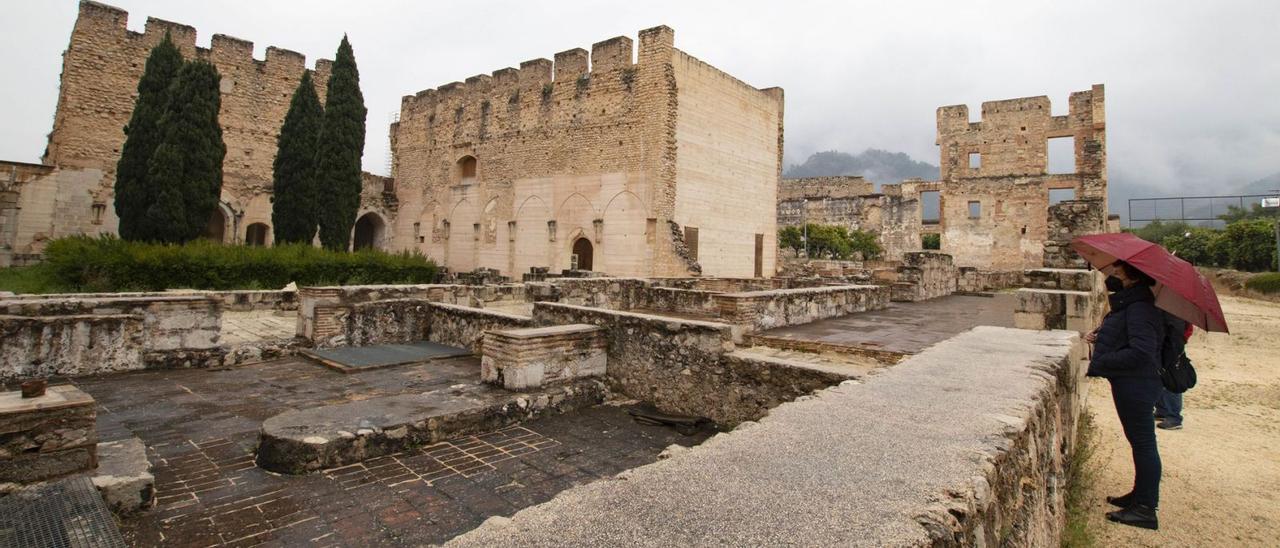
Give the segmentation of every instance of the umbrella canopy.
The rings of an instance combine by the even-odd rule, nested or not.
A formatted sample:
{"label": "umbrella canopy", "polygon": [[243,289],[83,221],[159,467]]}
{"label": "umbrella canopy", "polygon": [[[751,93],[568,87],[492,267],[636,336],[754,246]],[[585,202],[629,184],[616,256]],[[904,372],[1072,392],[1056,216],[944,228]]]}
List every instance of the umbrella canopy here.
{"label": "umbrella canopy", "polygon": [[1158,284],[1152,288],[1156,298],[1156,306],[1207,331],[1228,332],[1226,321],[1217,297],[1210,282],[1199,273],[1190,263],[1175,256],[1160,246],[1128,233],[1105,233],[1078,237],[1071,242],[1071,247],[1097,269],[1101,269],[1121,260],[1142,271],[1155,280]]}

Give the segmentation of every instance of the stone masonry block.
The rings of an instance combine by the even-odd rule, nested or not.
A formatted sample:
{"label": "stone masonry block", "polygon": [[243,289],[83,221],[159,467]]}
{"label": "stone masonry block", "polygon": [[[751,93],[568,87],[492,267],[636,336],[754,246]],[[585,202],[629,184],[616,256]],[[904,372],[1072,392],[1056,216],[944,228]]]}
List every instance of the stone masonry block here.
{"label": "stone masonry block", "polygon": [[94,399],[73,385],[50,386],[45,395],[37,398],[24,399],[18,391],[0,393],[0,482],[28,483],[50,479],[92,469],[96,466],[96,409]]}

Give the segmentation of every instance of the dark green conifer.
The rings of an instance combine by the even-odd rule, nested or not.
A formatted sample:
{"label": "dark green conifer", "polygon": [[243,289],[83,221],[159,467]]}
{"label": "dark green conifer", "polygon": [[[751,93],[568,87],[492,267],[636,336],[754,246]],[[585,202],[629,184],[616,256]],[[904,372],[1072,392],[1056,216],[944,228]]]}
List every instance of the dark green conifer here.
{"label": "dark green conifer", "polygon": [[334,250],[347,250],[360,203],[361,181],[361,159],[364,145],[366,110],[359,84],[359,74],[351,47],[345,34],[336,55],[327,87],[323,126],[320,136],[316,162],[317,206],[321,244],[326,248]]}
{"label": "dark green conifer", "polygon": [[143,240],[147,238],[141,225],[156,195],[147,180],[149,162],[163,136],[159,124],[167,105],[169,88],[183,64],[182,56],[167,32],[164,39],[151,51],[138,84],[138,95],[130,120],[123,130],[127,136],[122,148],[116,171],[114,206],[119,220],[119,234],[125,240]]}
{"label": "dark green conifer", "polygon": [[169,90],[169,102],[160,123],[162,138],[148,165],[148,180],[153,190],[154,202],[147,208],[142,225],[145,240],[169,242],[184,242],[199,238],[218,203],[222,184],[223,164],[226,150],[218,120],[220,105],[219,75],[213,65],[200,59],[184,64]]}
{"label": "dark green conifer", "polygon": [[318,223],[316,205],[318,192],[315,174],[318,141],[324,121],[324,112],[316,93],[310,71],[304,71],[302,78],[292,97],[291,104],[280,131],[273,173],[273,219],[276,243],[310,243],[316,234]]}

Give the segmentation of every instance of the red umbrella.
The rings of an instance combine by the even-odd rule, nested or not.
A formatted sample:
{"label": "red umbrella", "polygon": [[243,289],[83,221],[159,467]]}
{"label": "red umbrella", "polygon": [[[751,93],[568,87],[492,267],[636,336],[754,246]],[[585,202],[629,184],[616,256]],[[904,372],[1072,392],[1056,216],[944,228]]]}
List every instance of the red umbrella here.
{"label": "red umbrella", "polygon": [[1171,254],[1162,247],[1127,233],[1105,233],[1078,237],[1071,242],[1071,247],[1096,268],[1101,269],[1121,260],[1144,272],[1158,283],[1152,290],[1156,297],[1156,306],[1207,331],[1228,332],[1226,321],[1217,297],[1211,285],[1190,263]]}

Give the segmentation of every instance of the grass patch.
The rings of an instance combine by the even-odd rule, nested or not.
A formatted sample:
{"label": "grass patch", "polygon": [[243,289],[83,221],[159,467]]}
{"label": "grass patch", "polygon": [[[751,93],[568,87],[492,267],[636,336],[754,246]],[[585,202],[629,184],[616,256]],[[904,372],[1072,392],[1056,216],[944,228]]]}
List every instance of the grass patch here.
{"label": "grass patch", "polygon": [[1066,498],[1065,503],[1067,514],[1066,524],[1061,541],[1061,546],[1069,548],[1085,548],[1095,546],[1095,539],[1089,527],[1088,513],[1090,509],[1089,499],[1097,482],[1099,469],[1095,457],[1097,449],[1097,435],[1092,412],[1086,409],[1082,411],[1078,422],[1076,445],[1070,461],[1066,476]]}
{"label": "grass patch", "polygon": [[1280,295],[1280,273],[1265,273],[1250,277],[1245,283],[1245,287],[1251,290],[1268,295]]}
{"label": "grass patch", "polygon": [[6,291],[21,294],[57,293],[68,289],[57,284],[46,265],[38,264],[32,266],[0,268],[0,291]]}

